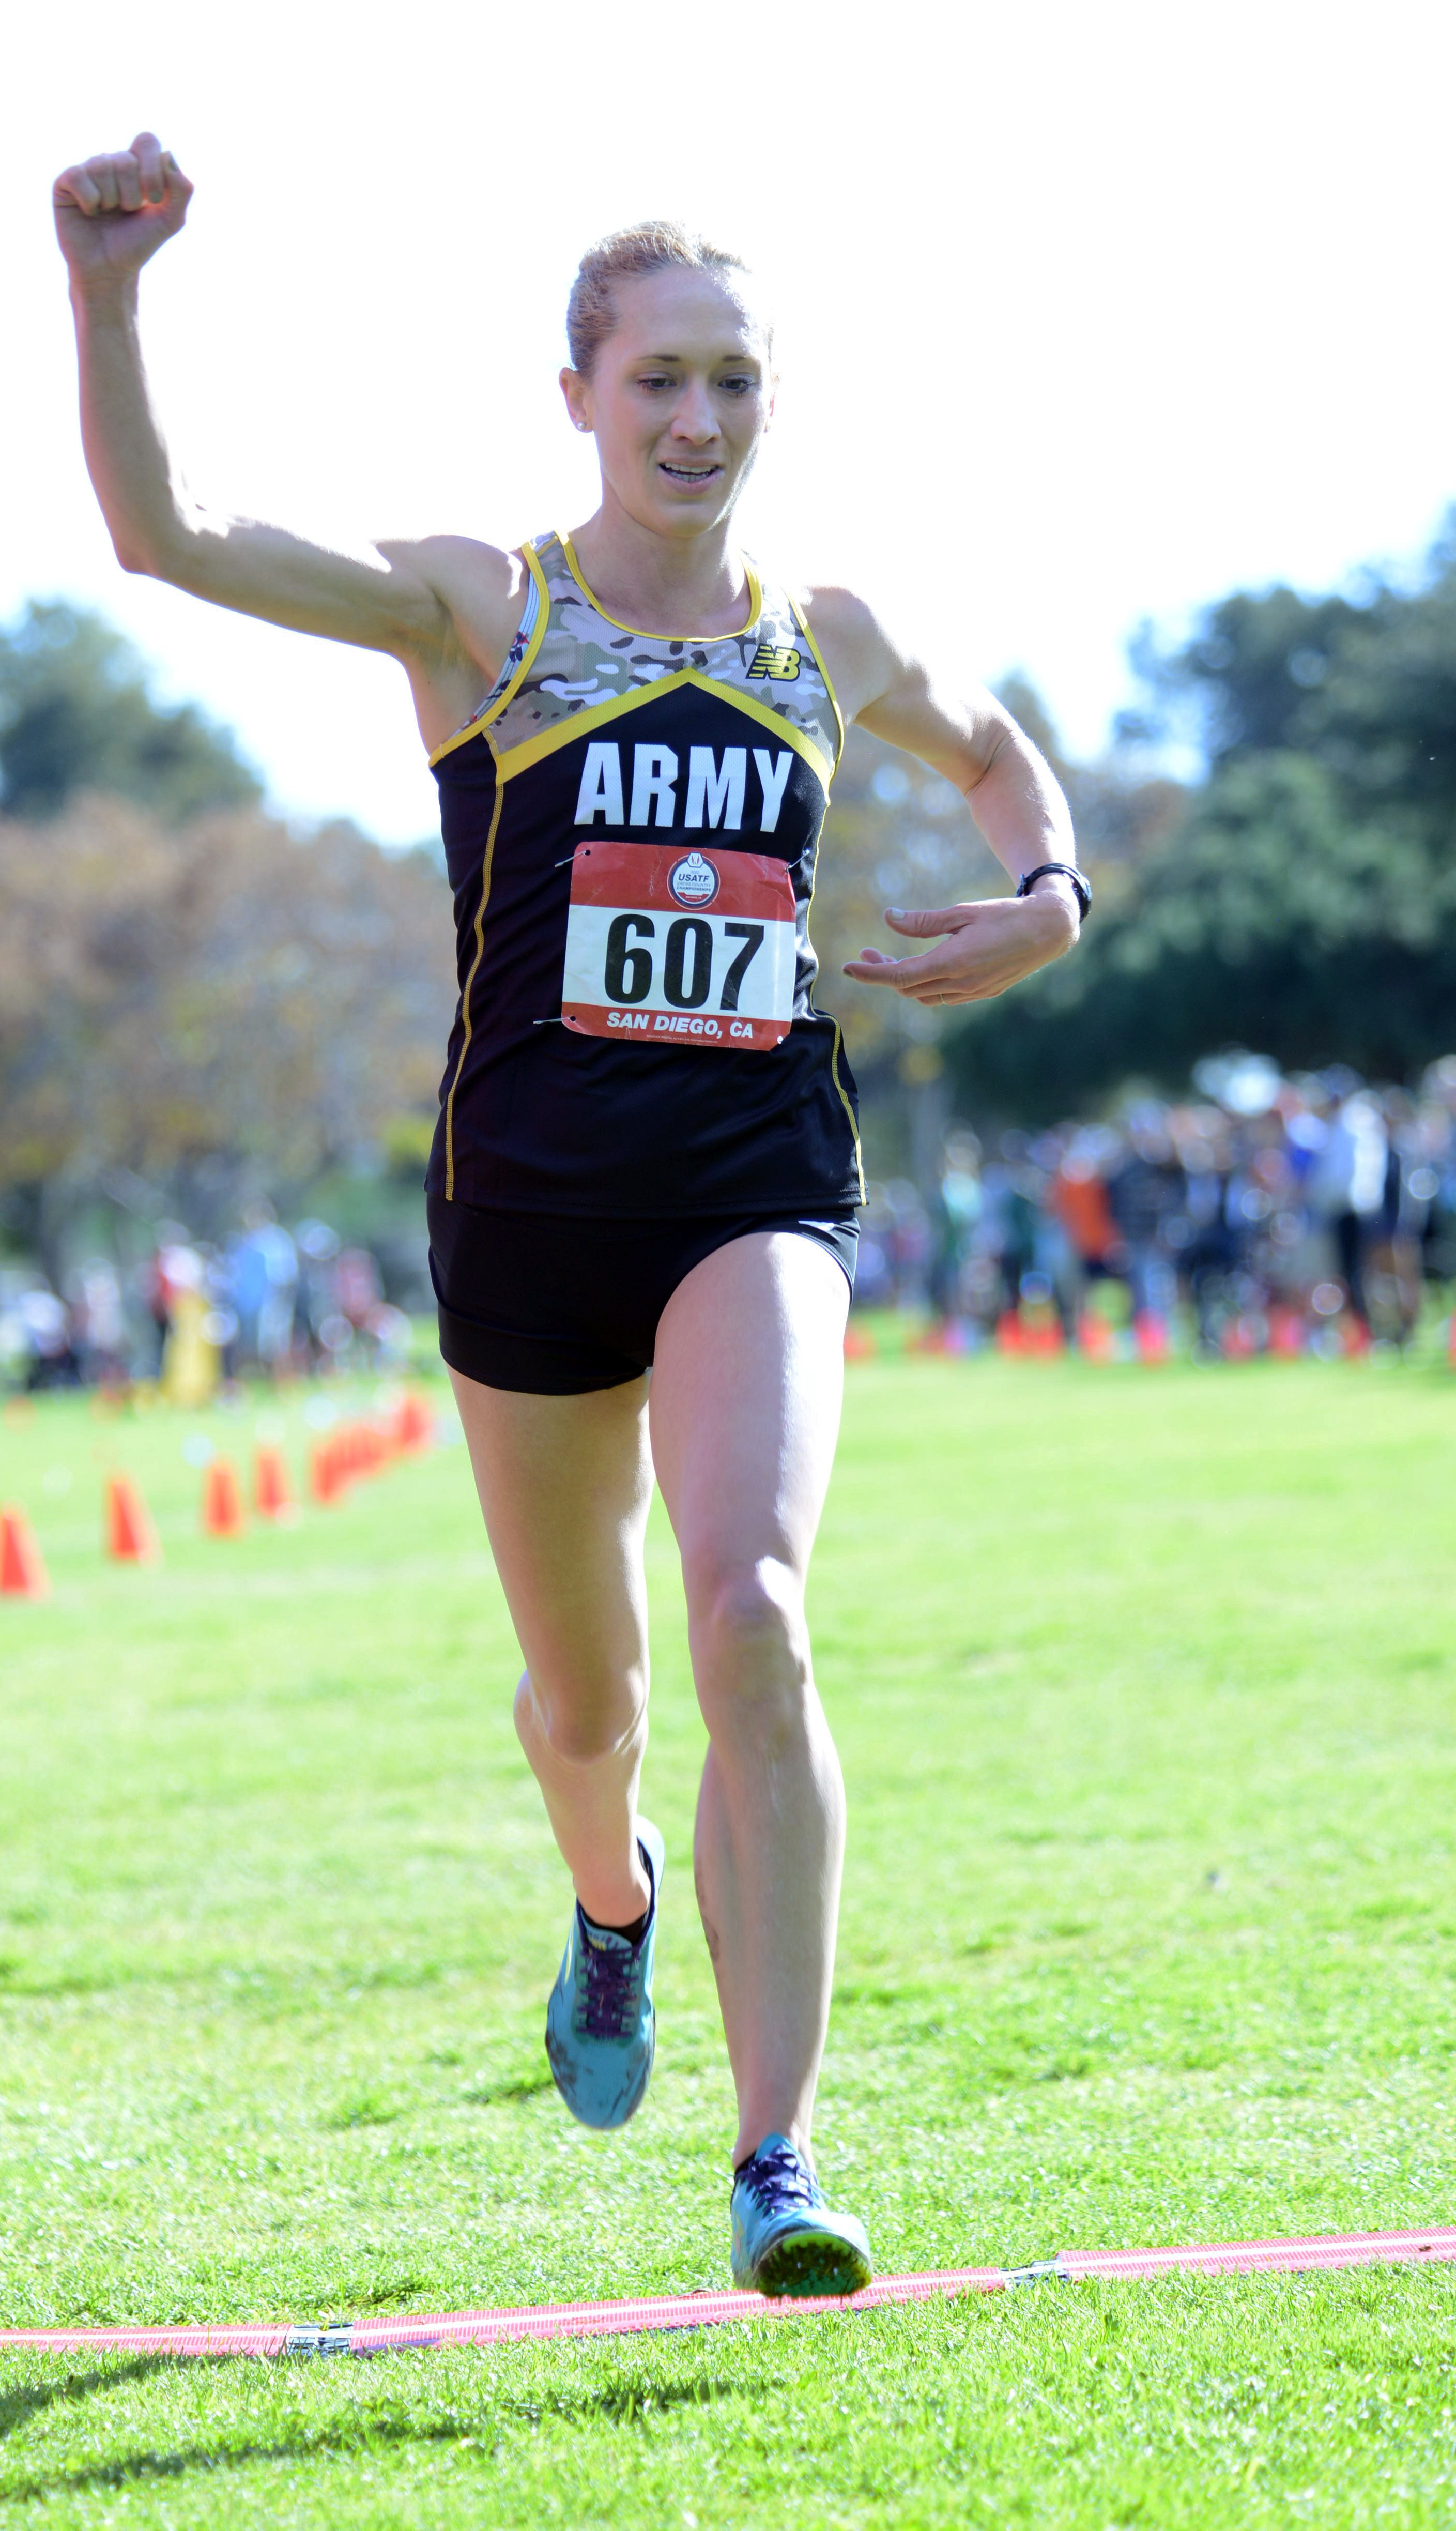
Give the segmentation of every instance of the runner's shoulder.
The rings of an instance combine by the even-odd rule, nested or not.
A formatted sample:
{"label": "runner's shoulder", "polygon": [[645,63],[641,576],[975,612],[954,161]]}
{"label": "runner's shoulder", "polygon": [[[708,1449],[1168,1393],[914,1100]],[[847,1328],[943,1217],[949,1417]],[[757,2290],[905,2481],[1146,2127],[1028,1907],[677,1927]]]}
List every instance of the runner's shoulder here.
{"label": "runner's shoulder", "polygon": [[811,584],[794,591],[839,698],[847,721],[884,692],[903,670],[906,656],[881,608],[862,594],[842,585]]}
{"label": "runner's shoulder", "polygon": [[425,581],[462,632],[468,627],[488,631],[503,651],[509,646],[521,614],[529,575],[522,555],[463,534],[437,534],[412,539],[381,539],[377,550],[394,567],[411,573]]}
{"label": "runner's shoulder", "polygon": [[434,639],[419,646],[421,665],[434,672],[459,665],[492,681],[516,635],[530,578],[522,555],[463,534],[437,534],[417,538],[380,540],[378,550],[391,567],[425,583],[440,608]]}

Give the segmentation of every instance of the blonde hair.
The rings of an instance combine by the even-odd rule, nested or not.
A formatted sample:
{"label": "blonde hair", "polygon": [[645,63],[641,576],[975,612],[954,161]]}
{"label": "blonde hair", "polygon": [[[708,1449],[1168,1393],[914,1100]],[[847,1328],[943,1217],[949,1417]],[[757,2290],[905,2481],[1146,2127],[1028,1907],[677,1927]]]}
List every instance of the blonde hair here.
{"label": "blonde hair", "polygon": [[[568,300],[566,326],[571,364],[582,376],[590,376],[599,349],[618,322],[612,284],[673,267],[698,270],[715,274],[749,273],[744,259],[673,221],[652,219],[609,234],[590,247],[583,257]],[[765,343],[771,349],[771,326],[763,325]]]}

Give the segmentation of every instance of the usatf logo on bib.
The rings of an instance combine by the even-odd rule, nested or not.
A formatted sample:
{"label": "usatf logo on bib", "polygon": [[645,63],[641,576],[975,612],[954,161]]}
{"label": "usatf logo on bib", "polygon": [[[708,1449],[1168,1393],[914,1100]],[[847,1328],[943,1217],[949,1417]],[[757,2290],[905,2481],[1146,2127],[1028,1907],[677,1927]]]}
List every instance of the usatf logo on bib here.
{"label": "usatf logo on bib", "polygon": [[760,643],[747,671],[749,680],[771,680],[785,683],[794,682],[799,677],[802,654],[797,647]]}
{"label": "usatf logo on bib", "polygon": [[717,870],[700,853],[694,852],[676,864],[669,873],[668,883],[671,894],[680,904],[697,908],[710,904],[718,894],[720,881]]}

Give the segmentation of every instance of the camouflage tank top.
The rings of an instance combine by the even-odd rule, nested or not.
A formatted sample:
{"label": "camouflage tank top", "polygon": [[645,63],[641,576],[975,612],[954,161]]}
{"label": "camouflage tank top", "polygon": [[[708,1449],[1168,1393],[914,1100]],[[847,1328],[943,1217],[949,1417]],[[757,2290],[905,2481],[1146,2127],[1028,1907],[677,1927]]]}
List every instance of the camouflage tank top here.
{"label": "camouflage tank top", "polygon": [[816,1009],[809,916],[828,789],[844,737],[838,706],[807,622],[789,594],[750,577],[744,630],[713,637],[645,635],[609,617],[587,586],[568,537],[551,533],[523,548],[530,584],[518,632],[494,687],[473,718],[432,756],[456,914],[460,992],[426,1186],[449,1200],[513,1209],[652,1217],[842,1206],[864,1201],[853,1087],[835,1021]]}

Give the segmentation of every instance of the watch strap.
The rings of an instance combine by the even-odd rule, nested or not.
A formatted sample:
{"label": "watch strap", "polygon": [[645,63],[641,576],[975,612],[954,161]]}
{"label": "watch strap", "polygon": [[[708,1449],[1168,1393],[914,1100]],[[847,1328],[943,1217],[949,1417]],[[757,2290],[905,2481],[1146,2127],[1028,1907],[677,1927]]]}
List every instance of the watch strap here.
{"label": "watch strap", "polygon": [[1074,866],[1059,862],[1053,862],[1038,866],[1023,874],[1018,883],[1015,893],[1018,899],[1029,895],[1036,882],[1043,875],[1061,875],[1068,879],[1077,898],[1079,909],[1079,927],[1092,905],[1092,892],[1084,872]]}

